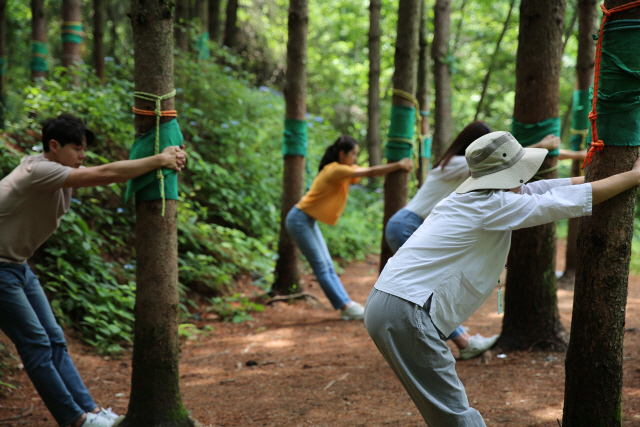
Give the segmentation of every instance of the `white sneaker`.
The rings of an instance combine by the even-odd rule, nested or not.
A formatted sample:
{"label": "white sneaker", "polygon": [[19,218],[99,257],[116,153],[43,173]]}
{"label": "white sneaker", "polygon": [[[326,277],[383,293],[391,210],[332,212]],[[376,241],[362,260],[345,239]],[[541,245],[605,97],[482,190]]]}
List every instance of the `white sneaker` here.
{"label": "white sneaker", "polygon": [[109,419],[102,415],[98,414],[91,413],[87,413],[86,419],[80,427],[111,427],[115,424],[115,420]]}
{"label": "white sneaker", "polygon": [[97,414],[103,417],[114,421],[118,419],[120,417],[115,413],[114,413],[110,407],[106,409],[102,408],[101,409]]}
{"label": "white sneaker", "polygon": [[356,320],[363,319],[364,315],[364,307],[357,302],[351,301],[353,302],[348,303],[346,307],[342,312],[341,317],[342,320]]}
{"label": "white sneaker", "polygon": [[475,357],[494,346],[499,337],[499,335],[495,335],[491,337],[484,337],[479,334],[470,337],[467,347],[459,350],[461,358],[467,360]]}

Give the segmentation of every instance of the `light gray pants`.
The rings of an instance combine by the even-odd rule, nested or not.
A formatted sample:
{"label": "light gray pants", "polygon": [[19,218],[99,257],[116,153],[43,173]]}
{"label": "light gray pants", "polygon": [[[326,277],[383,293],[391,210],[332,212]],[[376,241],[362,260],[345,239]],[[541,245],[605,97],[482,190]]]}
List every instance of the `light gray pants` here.
{"label": "light gray pants", "polygon": [[367,330],[377,347],[412,399],[429,427],[486,427],[481,415],[477,410],[469,407],[467,396],[455,370],[455,360],[441,335],[432,322],[428,314],[431,299],[423,307],[373,288],[366,303],[364,322]]}

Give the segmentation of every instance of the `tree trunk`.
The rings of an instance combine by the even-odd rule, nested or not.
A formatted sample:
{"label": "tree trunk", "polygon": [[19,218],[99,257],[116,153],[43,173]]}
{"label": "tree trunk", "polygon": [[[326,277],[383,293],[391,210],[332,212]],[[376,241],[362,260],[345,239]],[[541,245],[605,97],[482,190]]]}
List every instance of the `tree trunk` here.
{"label": "tree trunk", "polygon": [[222,0],[209,0],[208,13],[208,28],[210,39],[218,44],[220,40],[221,29],[220,20],[221,6]]}
{"label": "tree trunk", "polygon": [[[393,79],[394,89],[398,89],[414,95],[416,87],[418,60],[421,4],[422,0],[400,0],[398,12],[396,49],[394,60],[395,69]],[[386,175],[384,186],[384,197],[385,201],[383,225],[383,235],[381,248],[380,271],[384,268],[388,259],[393,255],[386,242],[384,230],[388,221],[395,213],[406,205],[408,193],[408,185],[410,174],[403,169]],[[404,98],[394,95],[392,99],[392,105],[405,105],[413,107],[413,103]]]}
{"label": "tree trunk", "polygon": [[[40,42],[46,45],[47,41],[47,33],[45,9],[45,4],[44,0],[31,0],[32,20],[32,40]],[[31,80],[34,80],[46,77],[46,71],[31,71]]]}
{"label": "tree trunk", "polygon": [[[557,303],[555,269],[555,222],[540,226],[514,231],[509,259],[503,328],[498,344],[504,350],[542,349],[560,351],[566,349],[566,332],[560,323]],[[514,113],[514,120],[523,123],[537,123],[549,118],[558,116],[559,100],[559,85],[565,6],[563,0],[522,0],[520,8],[520,27],[516,69],[516,87]],[[548,156],[539,170],[546,170],[557,165],[557,156]],[[541,175],[542,179],[557,178],[557,169]]]}
{"label": "tree trunk", "polygon": [[[136,237],[137,266],[136,277],[137,282],[135,312],[135,336],[132,366],[131,396],[127,415],[120,427],[173,427],[191,425],[181,399],[179,384],[178,313],[179,308],[177,252],[177,200],[166,200],[165,216],[161,216],[162,200],[142,201],[137,204]],[[157,95],[169,94],[174,88],[173,79],[173,10],[169,3],[162,0],[132,0],[130,15],[133,29],[134,59],[135,66],[134,75],[135,90]],[[156,128],[156,116],[135,115],[136,136]],[[146,110],[155,110],[155,102],[135,97],[135,107]],[[173,110],[175,104],[173,98],[162,101],[161,110]],[[170,117],[162,117],[162,122],[170,121]]]}
{"label": "tree trunk", "polygon": [[94,57],[96,74],[99,79],[104,81],[105,77],[105,66],[104,35],[104,0],[94,0]]}
{"label": "tree trunk", "polygon": [[[578,49],[576,69],[576,89],[581,90],[588,90],[593,81],[595,60],[595,47],[591,35],[597,32],[598,1],[594,0],[580,0],[578,3],[579,25],[578,34]],[[576,245],[577,239],[579,220],[577,217],[568,221],[568,230],[566,254],[565,269],[562,279],[563,283],[570,285],[574,284],[577,261],[577,249]],[[571,176],[581,176],[581,161],[575,159],[572,163]]]}
{"label": "tree trunk", "polygon": [[434,8],[434,34],[431,51],[433,62],[433,73],[435,89],[433,148],[434,159],[439,159],[452,141],[453,123],[452,119],[451,90],[451,74],[448,63],[449,51],[450,27],[451,0],[436,0]]}
{"label": "tree trunk", "polygon": [[488,67],[483,84],[480,100],[479,99],[474,119],[474,121],[478,120],[479,116],[490,80],[491,74],[496,63],[497,54],[499,53],[501,42],[508,28],[514,5],[515,5],[515,0],[511,0],[509,11],[505,20],[502,31],[497,41],[495,49],[489,62]]}
{"label": "tree trunk", "polygon": [[[563,427],[571,427],[588,425],[609,426],[620,426],[622,422],[621,404],[624,330],[629,268],[633,230],[635,191],[630,189],[594,207],[592,215],[581,218],[578,235],[578,257],[570,340],[565,365],[566,371]],[[585,181],[590,182],[629,170],[638,156],[638,146],[611,146],[605,138],[605,148],[594,155],[591,165],[586,168]],[[607,20],[640,19],[640,8],[612,14]],[[613,50],[619,58],[633,69],[638,69],[638,57],[626,57]],[[626,4],[627,0],[605,0],[604,5],[607,9]],[[605,129],[612,117],[601,115],[598,119],[598,129]],[[639,41],[637,33],[629,32],[628,44],[637,45]],[[606,82],[610,83],[616,77],[600,75],[600,88]],[[618,141],[626,144],[634,141]]]}
{"label": "tree trunk", "polygon": [[[61,65],[69,69],[82,62],[81,53],[81,44],[74,42],[67,42],[63,41],[62,46],[62,52]],[[63,22],[81,22],[82,20],[81,8],[82,2],[81,0],[62,0],[62,14]],[[76,75],[73,80],[77,87],[80,83],[79,75]]]}
{"label": "tree trunk", "polygon": [[[238,0],[228,0],[227,4],[226,13],[226,19],[224,31],[224,45],[234,50],[237,46],[238,38],[237,16],[238,4]],[[306,35],[305,38],[306,41]]]}
{"label": "tree trunk", "polygon": [[[283,189],[278,253],[279,257],[275,268],[275,281],[272,288],[272,292],[277,295],[283,295],[295,292],[295,287],[300,285],[299,250],[287,232],[285,225],[286,216],[291,208],[301,199],[304,189],[304,179],[305,157],[297,155],[284,156]],[[285,93],[285,119],[305,120],[306,110],[307,60],[308,0],[291,0],[289,9],[287,55],[287,64]]]}
{"label": "tree trunk", "polygon": [[6,47],[6,10],[7,0],[0,0],[0,58],[3,61],[0,65],[0,130],[4,130],[5,126],[5,113],[6,95],[8,83],[7,74],[8,69]]}
{"label": "tree trunk", "polygon": [[175,13],[175,22],[174,35],[178,48],[183,52],[187,52],[189,49],[189,41],[187,29],[189,10],[189,0],[176,0]]}
{"label": "tree trunk", "polygon": [[[428,11],[426,1],[421,1],[421,11],[419,41],[419,49],[417,90],[416,97],[422,111],[430,112],[430,92],[429,65],[430,59],[428,49]],[[418,185],[421,186],[423,182],[431,160],[430,158],[423,158],[420,152],[418,168]],[[428,136],[430,130],[429,115],[423,115],[422,120],[421,135]]]}
{"label": "tree trunk", "polygon": [[370,0],[370,25],[368,43],[370,68],[369,69],[368,106],[368,116],[367,145],[369,157],[369,166],[381,165],[381,145],[380,122],[380,91],[379,87],[381,60],[380,46],[381,32],[380,28],[381,4],[381,0]]}
{"label": "tree trunk", "polygon": [[108,2],[106,9],[107,18],[110,24],[109,29],[110,38],[109,53],[108,55],[114,59],[114,63],[118,63],[118,59],[116,53],[116,48],[119,43],[119,37],[117,31],[117,22],[119,21],[117,18],[117,4],[114,2]]}
{"label": "tree trunk", "polygon": [[201,33],[208,32],[208,23],[209,13],[208,0],[196,0],[196,16],[200,21]]}

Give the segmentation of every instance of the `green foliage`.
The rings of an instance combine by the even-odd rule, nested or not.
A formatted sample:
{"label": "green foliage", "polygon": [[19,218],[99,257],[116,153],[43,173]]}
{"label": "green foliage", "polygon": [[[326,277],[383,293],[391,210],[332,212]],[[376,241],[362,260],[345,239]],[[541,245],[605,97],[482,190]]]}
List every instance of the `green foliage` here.
{"label": "green foliage", "polygon": [[234,323],[241,323],[241,322],[253,320],[253,317],[248,313],[255,312],[260,312],[264,311],[264,306],[250,301],[248,297],[243,297],[239,294],[236,293],[229,297],[214,297],[209,299],[211,306],[206,310],[216,313],[224,321],[231,321]]}

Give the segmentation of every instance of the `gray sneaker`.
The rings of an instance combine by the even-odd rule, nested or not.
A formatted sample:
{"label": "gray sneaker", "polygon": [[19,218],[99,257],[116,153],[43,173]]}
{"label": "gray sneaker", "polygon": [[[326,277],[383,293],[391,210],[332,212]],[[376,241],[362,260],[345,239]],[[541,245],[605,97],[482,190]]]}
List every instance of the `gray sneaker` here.
{"label": "gray sneaker", "polygon": [[364,307],[357,302],[351,301],[353,302],[348,303],[346,308],[342,311],[341,318],[343,320],[356,320],[363,319],[364,315]]}
{"label": "gray sneaker", "polygon": [[495,344],[499,337],[499,335],[495,335],[491,337],[484,337],[479,334],[470,337],[469,342],[467,347],[459,350],[461,358],[466,360],[478,356],[495,345]]}

